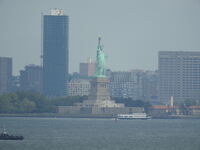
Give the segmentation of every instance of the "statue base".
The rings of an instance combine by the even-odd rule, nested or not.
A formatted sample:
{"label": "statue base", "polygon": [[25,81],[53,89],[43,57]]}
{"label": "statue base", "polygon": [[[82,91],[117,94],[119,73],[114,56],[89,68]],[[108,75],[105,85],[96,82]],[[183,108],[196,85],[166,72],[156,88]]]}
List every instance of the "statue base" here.
{"label": "statue base", "polygon": [[91,89],[90,94],[87,100],[85,100],[81,103],[75,103],[74,106],[59,106],[58,109],[58,114],[65,115],[70,115],[78,117],[116,117],[118,113],[119,114],[139,113],[144,112],[144,109],[140,107],[125,107],[124,104],[119,103],[115,103],[115,101],[111,100],[110,95],[108,91],[108,85],[109,81],[107,78],[103,77],[95,77],[91,82]]}
{"label": "statue base", "polygon": [[106,107],[124,107],[124,104],[115,103],[115,101],[111,100],[110,95],[108,91],[108,85],[109,81],[108,78],[104,77],[95,77],[91,82],[91,87],[90,94],[88,98],[89,99],[82,102],[84,103],[76,103],[75,106],[84,107],[101,107],[99,108]]}

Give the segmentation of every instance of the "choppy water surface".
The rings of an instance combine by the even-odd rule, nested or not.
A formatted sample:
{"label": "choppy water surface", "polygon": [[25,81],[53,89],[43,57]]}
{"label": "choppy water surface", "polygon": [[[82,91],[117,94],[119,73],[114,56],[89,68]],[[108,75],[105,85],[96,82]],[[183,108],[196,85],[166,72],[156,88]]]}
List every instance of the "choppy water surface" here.
{"label": "choppy water surface", "polygon": [[120,120],[116,123],[114,120],[108,119],[81,119],[51,118],[8,118],[2,117],[0,120],[0,126],[6,126],[7,131],[13,134],[21,134],[26,138],[22,141],[0,141],[0,150],[200,150],[200,120],[191,119],[191,120],[155,120]]}

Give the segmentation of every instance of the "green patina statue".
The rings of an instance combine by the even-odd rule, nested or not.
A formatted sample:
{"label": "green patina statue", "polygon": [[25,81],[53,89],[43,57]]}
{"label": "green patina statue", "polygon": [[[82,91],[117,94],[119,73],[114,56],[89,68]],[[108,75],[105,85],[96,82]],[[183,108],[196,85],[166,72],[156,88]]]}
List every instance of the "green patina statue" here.
{"label": "green patina statue", "polygon": [[106,77],[106,71],[105,64],[106,56],[104,52],[103,51],[103,45],[101,45],[101,37],[98,37],[98,44],[97,51],[96,62],[96,66],[95,77]]}

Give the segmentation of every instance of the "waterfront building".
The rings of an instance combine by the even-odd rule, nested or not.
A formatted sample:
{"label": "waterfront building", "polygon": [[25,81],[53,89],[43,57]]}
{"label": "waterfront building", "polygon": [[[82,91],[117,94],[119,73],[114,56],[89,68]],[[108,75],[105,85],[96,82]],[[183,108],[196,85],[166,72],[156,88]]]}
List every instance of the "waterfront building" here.
{"label": "waterfront building", "polygon": [[79,71],[81,76],[86,77],[90,77],[94,76],[95,70],[95,62],[93,62],[91,58],[88,58],[86,62],[83,62],[79,64]]}
{"label": "waterfront building", "polygon": [[10,92],[12,83],[12,58],[8,57],[0,57],[0,94],[1,94],[5,93]]}
{"label": "waterfront building", "polygon": [[84,96],[84,95],[88,96],[89,94],[91,85],[90,84],[90,80],[84,79],[73,79],[67,83],[68,87],[67,86],[68,92],[67,91],[68,95],[69,96]]}
{"label": "waterfront building", "polygon": [[159,98],[162,103],[166,104],[172,95],[175,103],[181,103],[188,100],[199,100],[200,98],[200,52],[196,51],[160,51],[159,54]]}
{"label": "waterfront building", "polygon": [[177,116],[183,114],[182,109],[178,106],[161,105],[160,105],[153,105],[150,110],[150,115],[155,118],[167,118],[171,116]]}
{"label": "waterfront building", "polygon": [[152,103],[153,104],[159,104],[158,98],[159,92],[159,80],[158,71],[145,71],[145,73],[142,79],[142,90],[143,96],[145,101],[148,101]]}
{"label": "waterfront building", "polygon": [[195,105],[197,106],[189,106],[188,112],[189,110],[189,115],[198,116],[200,116],[200,105]]}
{"label": "waterfront building", "polygon": [[16,76],[12,76],[12,83],[11,92],[14,92],[21,91],[20,82],[20,76],[18,75]]}
{"label": "waterfront building", "polygon": [[123,71],[111,72],[110,75],[110,82],[109,89],[112,97],[130,98],[134,100],[140,100],[152,102],[157,102],[158,94],[158,73],[154,71],[153,71],[134,70],[130,71]]}
{"label": "waterfront building", "polygon": [[123,72],[117,71],[119,72],[111,72],[110,75],[110,83],[109,87],[110,93],[112,97],[120,97],[127,98],[132,97],[133,85],[134,84],[130,77],[131,77],[131,72]]}
{"label": "waterfront building", "polygon": [[44,79],[43,77],[44,85],[44,94],[50,97],[61,97],[66,95],[67,88],[68,72],[68,64],[69,60],[68,51],[68,43],[69,37],[68,33],[69,23],[69,17],[65,15],[64,14],[63,10],[55,9],[53,10],[52,10],[50,15],[44,15],[43,18],[43,69]]}
{"label": "waterfront building", "polygon": [[20,87],[21,91],[30,91],[42,93],[43,85],[42,87],[43,82],[42,81],[43,77],[42,75],[43,71],[41,66],[33,65],[27,65],[29,66],[25,66],[25,70],[21,70],[20,73]]}

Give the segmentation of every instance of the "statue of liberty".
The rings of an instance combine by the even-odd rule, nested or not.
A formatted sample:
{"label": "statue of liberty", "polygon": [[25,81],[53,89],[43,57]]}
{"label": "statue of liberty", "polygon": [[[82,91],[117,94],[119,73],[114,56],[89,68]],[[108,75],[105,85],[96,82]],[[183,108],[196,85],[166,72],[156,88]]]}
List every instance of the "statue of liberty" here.
{"label": "statue of liberty", "polygon": [[95,76],[98,77],[106,77],[106,71],[105,64],[106,56],[104,52],[103,51],[103,45],[101,45],[101,37],[98,37],[98,45],[97,50],[96,63],[96,67]]}

